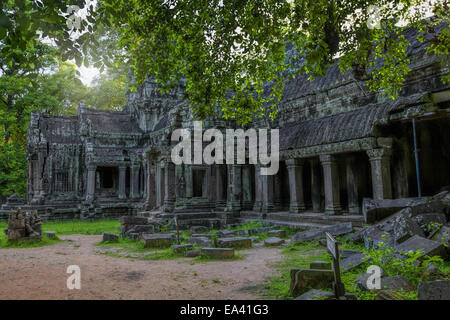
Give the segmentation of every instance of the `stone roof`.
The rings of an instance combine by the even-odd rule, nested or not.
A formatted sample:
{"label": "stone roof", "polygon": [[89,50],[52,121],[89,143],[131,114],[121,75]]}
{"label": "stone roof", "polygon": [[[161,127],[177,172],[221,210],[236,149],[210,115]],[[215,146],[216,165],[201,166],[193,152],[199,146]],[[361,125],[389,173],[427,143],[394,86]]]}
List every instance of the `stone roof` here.
{"label": "stone roof", "polygon": [[133,119],[129,113],[112,111],[99,110],[89,109],[85,109],[85,111],[83,114],[91,123],[91,127],[93,131],[108,133],[121,133],[125,134],[142,133],[142,131],[139,127],[137,122]]}
{"label": "stone roof", "polygon": [[373,135],[373,129],[376,123],[386,121],[387,113],[391,105],[389,103],[376,106],[371,106],[327,117],[304,121],[288,126],[280,128],[280,150],[297,149],[305,147],[327,144],[368,137]]}
{"label": "stone roof", "polygon": [[79,130],[79,126],[78,117],[74,116],[69,117],[55,116],[43,116],[40,121],[40,127],[46,139],[49,143],[72,144],[80,143]]}

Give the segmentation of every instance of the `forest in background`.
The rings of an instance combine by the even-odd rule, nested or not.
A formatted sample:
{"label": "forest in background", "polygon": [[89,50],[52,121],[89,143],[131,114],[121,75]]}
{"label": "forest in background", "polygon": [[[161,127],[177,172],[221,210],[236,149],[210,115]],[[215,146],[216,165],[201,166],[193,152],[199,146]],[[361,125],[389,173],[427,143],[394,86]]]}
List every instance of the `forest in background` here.
{"label": "forest in background", "polygon": [[[119,66],[108,69],[93,79],[90,86],[85,86],[80,79],[80,75],[75,64],[62,60],[55,48],[45,43],[42,43],[31,50],[26,51],[27,56],[33,55],[32,64],[9,62],[0,58],[0,201],[4,201],[10,194],[26,195],[27,179],[26,140],[31,111],[35,110],[52,115],[76,115],[78,102],[83,102],[90,108],[110,110],[121,110],[126,101],[126,87],[128,79],[128,70],[123,66]],[[4,44],[0,43],[0,52],[3,48]]]}

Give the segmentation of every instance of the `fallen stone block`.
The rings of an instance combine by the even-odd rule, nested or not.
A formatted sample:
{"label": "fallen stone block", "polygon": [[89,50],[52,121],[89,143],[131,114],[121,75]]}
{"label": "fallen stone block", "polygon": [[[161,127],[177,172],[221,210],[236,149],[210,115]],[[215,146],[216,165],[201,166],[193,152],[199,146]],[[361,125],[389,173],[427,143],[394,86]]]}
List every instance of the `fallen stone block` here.
{"label": "fallen stone block", "polygon": [[[50,239],[54,239],[56,237],[56,233],[53,231],[44,231],[44,234]],[[105,241],[104,238],[106,236],[103,236],[103,241]]]}
{"label": "fallen stone block", "polygon": [[283,230],[271,230],[269,231],[268,232],[268,236],[282,238],[286,237],[286,232]]}
{"label": "fallen stone block", "polygon": [[203,255],[210,258],[217,259],[230,259],[234,257],[234,249],[232,248],[202,248],[201,251],[201,255]]}
{"label": "fallen stone block", "polygon": [[437,242],[445,244],[447,247],[447,251],[450,247],[450,227],[448,226],[443,226],[435,235],[432,239],[433,240],[437,241]]}
{"label": "fallen stone block", "polygon": [[267,246],[278,246],[282,245],[285,241],[283,239],[276,237],[270,237],[264,240],[264,245]]}
{"label": "fallen stone block", "polygon": [[174,241],[173,235],[169,234],[145,234],[141,236],[145,248],[166,248],[171,246]]}
{"label": "fallen stone block", "polygon": [[189,241],[189,242],[196,245],[196,246],[201,247],[211,247],[213,246],[211,241],[209,238],[205,237],[193,237],[187,240]]}
{"label": "fallen stone block", "polygon": [[216,246],[220,248],[236,248],[234,249],[243,248],[251,248],[252,246],[252,242],[249,238],[237,237],[231,237],[229,238],[217,238],[215,241]]}
{"label": "fallen stone block", "polygon": [[417,291],[419,300],[450,300],[450,280],[437,280],[435,281],[423,282],[419,284]]}
{"label": "fallen stone block", "polygon": [[378,200],[364,198],[362,205],[362,209],[365,223],[374,223],[392,215],[393,214],[407,207],[413,203],[417,198],[388,199]]}
{"label": "fallen stone block", "polygon": [[269,227],[260,227],[262,228],[258,228],[256,229],[257,233],[267,233],[272,229]]}
{"label": "fallen stone block", "polygon": [[427,213],[425,214],[420,214],[414,217],[414,219],[422,229],[424,229],[431,223],[438,223],[444,225],[446,224],[447,220],[445,214],[441,213]]}
{"label": "fallen stone block", "polygon": [[203,226],[191,226],[190,229],[191,232],[196,233],[201,233],[205,232],[209,230],[207,227]]}
{"label": "fallen stone block", "polygon": [[420,227],[418,223],[409,217],[405,214],[401,214],[393,218],[393,224],[394,228],[393,233],[393,237],[396,244],[402,243],[411,237],[415,235],[424,237],[425,235],[423,231]]}
{"label": "fallen stone block", "polygon": [[430,263],[425,270],[424,269],[421,275],[422,282],[423,281],[428,281],[441,280],[445,279],[446,275],[438,268],[432,263]]}
{"label": "fallen stone block", "polygon": [[316,289],[326,289],[331,288],[334,280],[334,272],[330,270],[302,269],[292,269],[290,273],[291,282],[290,283],[290,293],[292,297],[296,297],[306,292],[311,288]]}
{"label": "fallen stone block", "polygon": [[132,216],[123,216],[119,218],[119,221],[121,225],[144,225],[148,223],[148,218],[144,217]]}
{"label": "fallen stone block", "polygon": [[234,231],[224,230],[220,230],[217,234],[219,237],[224,238],[234,237],[235,233]]}
{"label": "fallen stone block", "polygon": [[338,236],[346,234],[352,232],[353,228],[351,222],[344,222],[346,223],[341,223],[333,225],[323,227],[316,229],[309,230],[297,233],[291,238],[291,242],[304,241],[309,241],[319,239],[325,236],[325,232],[327,232],[334,236]]}
{"label": "fallen stone block", "polygon": [[404,242],[396,246],[396,250],[401,253],[406,253],[410,251],[416,251],[422,248],[423,252],[422,256],[428,255],[429,256],[440,256],[445,259],[447,256],[445,246],[441,243],[421,237],[416,235],[412,237]]}
{"label": "fallen stone block", "polygon": [[330,270],[332,269],[331,264],[330,262],[324,261],[313,261],[311,262],[310,263],[310,269],[326,270]]}
{"label": "fallen stone block", "polygon": [[386,277],[382,277],[381,280],[381,290],[388,291],[396,291],[400,290],[409,291],[414,291],[415,287],[404,277],[400,275],[396,275],[398,276]]}
{"label": "fallen stone block", "polygon": [[[356,286],[360,289],[364,291],[367,290],[372,290],[368,288],[368,281],[370,276],[371,278],[372,274],[370,273],[364,272],[356,277],[355,282]],[[380,277],[384,277],[386,275],[385,271],[381,268],[380,269]],[[381,280],[380,282],[380,289],[381,287]]]}
{"label": "fallen stone block", "polygon": [[215,236],[214,234],[192,234],[191,237],[202,237],[211,238]]}
{"label": "fallen stone block", "polygon": [[187,251],[185,255],[185,257],[191,257],[191,258],[199,256],[201,252],[201,250],[189,250],[191,251]]}
{"label": "fallen stone block", "polygon": [[366,260],[364,259],[365,255],[366,254],[360,253],[362,254],[358,254],[352,255],[345,259],[339,261],[341,262],[339,263],[341,272],[345,272],[350,270],[363,264]]}
{"label": "fallen stone block", "polygon": [[119,236],[114,234],[106,233],[104,233],[103,236],[103,242],[117,242],[119,240]]}
{"label": "fallen stone block", "polygon": [[184,244],[180,245],[172,245],[171,247],[173,250],[173,252],[178,254],[180,253],[184,253],[188,250],[192,248],[193,245],[191,244]]}
{"label": "fallen stone block", "polygon": [[426,199],[421,199],[414,202],[410,205],[410,207],[412,211],[412,216],[416,216],[420,214],[433,213],[443,213],[444,207],[442,201],[437,199],[429,198],[424,198]]}

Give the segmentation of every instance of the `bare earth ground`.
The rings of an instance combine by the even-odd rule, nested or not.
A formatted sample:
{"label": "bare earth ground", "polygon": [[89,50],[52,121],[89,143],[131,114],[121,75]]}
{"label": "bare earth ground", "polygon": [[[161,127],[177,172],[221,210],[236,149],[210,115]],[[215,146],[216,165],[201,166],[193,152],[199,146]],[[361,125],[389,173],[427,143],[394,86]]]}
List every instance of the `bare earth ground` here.
{"label": "bare earth ground", "polygon": [[[95,246],[103,236],[71,235],[59,237],[73,242],[62,242],[52,246],[26,249],[0,249],[0,299],[165,299],[258,299],[257,295],[249,289],[264,282],[266,277],[275,274],[273,264],[281,259],[280,249],[259,247],[240,252],[247,256],[243,259],[230,261],[217,261],[191,264],[189,259],[146,261],[112,257],[100,254],[101,248]],[[66,283],[69,276],[66,272],[68,265],[78,265],[81,270],[81,290],[68,290]]]}

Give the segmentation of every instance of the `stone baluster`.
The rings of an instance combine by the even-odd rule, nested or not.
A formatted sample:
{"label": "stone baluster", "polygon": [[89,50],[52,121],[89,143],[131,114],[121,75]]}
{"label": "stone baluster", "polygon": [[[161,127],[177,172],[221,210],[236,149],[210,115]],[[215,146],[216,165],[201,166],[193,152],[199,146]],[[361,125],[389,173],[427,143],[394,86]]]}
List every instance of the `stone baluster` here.
{"label": "stone baluster", "polygon": [[332,155],[320,155],[320,159],[323,169],[324,178],[325,200],[325,213],[332,215],[336,215],[341,212],[339,182],[339,174],[336,162]]}
{"label": "stone baluster", "polygon": [[289,159],[285,161],[287,166],[289,177],[290,199],[290,206],[289,211],[293,213],[297,213],[301,212],[305,210],[304,196],[303,183],[303,160],[299,159]]}
{"label": "stone baluster", "polygon": [[371,166],[372,183],[373,193],[373,198],[378,200],[381,199],[388,199],[392,198],[391,176],[390,171],[390,162],[391,150],[387,148],[378,148],[376,149],[367,150]]}

